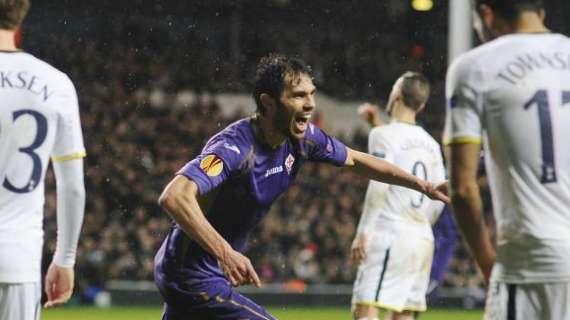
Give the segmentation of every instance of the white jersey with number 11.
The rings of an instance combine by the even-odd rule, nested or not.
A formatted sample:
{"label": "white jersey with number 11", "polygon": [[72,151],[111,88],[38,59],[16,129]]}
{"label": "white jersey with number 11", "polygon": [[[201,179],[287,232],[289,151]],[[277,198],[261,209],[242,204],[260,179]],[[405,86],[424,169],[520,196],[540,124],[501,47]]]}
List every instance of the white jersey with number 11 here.
{"label": "white jersey with number 11", "polygon": [[445,143],[484,143],[486,167],[493,198],[493,208],[497,224],[497,260],[493,274],[494,279],[509,283],[570,281],[570,78],[570,39],[562,35],[549,33],[531,34],[522,33],[503,36],[468,53],[456,60],[449,69],[446,87],[448,103],[445,136]]}

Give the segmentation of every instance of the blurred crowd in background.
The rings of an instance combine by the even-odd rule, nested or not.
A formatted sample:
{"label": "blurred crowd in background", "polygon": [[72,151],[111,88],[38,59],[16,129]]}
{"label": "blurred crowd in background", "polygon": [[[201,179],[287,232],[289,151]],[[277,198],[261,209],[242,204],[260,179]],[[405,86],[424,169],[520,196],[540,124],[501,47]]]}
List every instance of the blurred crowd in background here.
{"label": "blurred crowd in background", "polygon": [[[421,16],[411,17],[401,1],[386,1],[386,10],[381,17],[369,12],[357,26],[342,24],[351,14],[342,8],[306,10],[297,15],[277,14],[269,16],[241,7],[195,8],[196,16],[166,16],[162,20],[144,12],[134,13],[128,18],[74,12],[65,23],[69,32],[55,30],[39,33],[32,23],[24,32],[24,47],[69,74],[78,90],[84,136],[87,149],[86,168],[87,205],[84,226],[79,245],[77,267],[78,286],[84,294],[93,288],[104,288],[106,280],[153,280],[153,256],[173,222],[156,204],[159,193],[177,170],[199,153],[206,139],[245,113],[223,116],[215,94],[225,92],[248,92],[257,60],[269,52],[296,54],[313,66],[316,83],[323,92],[338,99],[356,99],[381,102],[385,100],[395,79],[406,70],[423,71],[432,82],[433,94],[426,113],[419,119],[438,141],[441,136],[444,109],[443,86],[446,62],[445,25],[425,24]],[[296,184],[273,206],[272,211],[251,237],[247,253],[264,282],[271,283],[299,280],[305,283],[351,284],[354,278],[355,267],[348,264],[348,254],[361,211],[367,181],[331,166],[307,164],[300,173]],[[443,286],[479,288],[484,284],[465,250],[461,246],[451,262]],[[54,178],[51,172],[48,176],[48,196],[46,202],[46,253],[53,252],[56,226]],[[152,103],[155,92],[173,96],[182,90],[191,90],[196,94],[185,104],[166,99],[159,105]],[[366,150],[367,132],[340,139],[359,150]],[[430,20],[445,19],[445,8],[436,8]],[[482,182],[483,192],[488,191],[483,176]],[[285,6],[277,10],[296,10]],[[427,27],[417,29],[419,22]]]}

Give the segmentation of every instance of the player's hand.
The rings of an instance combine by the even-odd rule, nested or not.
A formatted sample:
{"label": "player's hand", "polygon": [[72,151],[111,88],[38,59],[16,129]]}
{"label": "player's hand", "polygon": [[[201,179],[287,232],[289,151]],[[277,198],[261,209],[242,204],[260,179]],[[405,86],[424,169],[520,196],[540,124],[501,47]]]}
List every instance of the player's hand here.
{"label": "player's hand", "polygon": [[252,284],[257,287],[261,287],[261,282],[250,261],[250,259],[238,252],[230,248],[218,261],[220,266],[226,277],[234,287],[247,284]]}
{"label": "player's hand", "polygon": [[427,185],[425,194],[431,199],[441,201],[445,203],[450,203],[450,199],[448,196],[448,181],[445,181],[437,184],[435,184],[428,182]]}
{"label": "player's hand", "polygon": [[355,265],[359,265],[367,256],[366,247],[367,249],[367,238],[365,234],[361,233],[357,233],[356,237],[355,238],[352,243],[350,254],[349,258],[351,263]]}
{"label": "player's hand", "polygon": [[368,103],[363,103],[365,104],[361,104],[358,108],[358,113],[361,118],[365,121],[372,126],[377,126],[382,124],[382,122],[380,116],[380,110],[378,106],[374,104]]}
{"label": "player's hand", "polygon": [[72,294],[74,286],[74,267],[68,268],[58,266],[52,263],[48,269],[45,280],[45,291],[47,295],[47,301],[44,305],[45,308],[52,308],[66,303],[70,298]]}

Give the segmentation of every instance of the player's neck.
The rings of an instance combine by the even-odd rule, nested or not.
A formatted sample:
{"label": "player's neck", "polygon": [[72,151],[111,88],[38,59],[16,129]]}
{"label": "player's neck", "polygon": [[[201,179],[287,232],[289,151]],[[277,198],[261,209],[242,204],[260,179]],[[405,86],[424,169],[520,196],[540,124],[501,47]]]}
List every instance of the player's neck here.
{"label": "player's neck", "polygon": [[0,51],[16,51],[18,50],[15,45],[15,31],[11,30],[0,29]]}
{"label": "player's neck", "polygon": [[549,32],[550,30],[544,25],[543,20],[540,15],[533,12],[529,12],[525,13],[524,12],[512,27],[513,28],[512,32],[517,33],[540,33]]}
{"label": "player's neck", "polygon": [[399,122],[401,122],[411,124],[416,124],[416,113],[413,111],[407,108],[402,106],[399,106],[393,109],[391,116],[392,120]]}

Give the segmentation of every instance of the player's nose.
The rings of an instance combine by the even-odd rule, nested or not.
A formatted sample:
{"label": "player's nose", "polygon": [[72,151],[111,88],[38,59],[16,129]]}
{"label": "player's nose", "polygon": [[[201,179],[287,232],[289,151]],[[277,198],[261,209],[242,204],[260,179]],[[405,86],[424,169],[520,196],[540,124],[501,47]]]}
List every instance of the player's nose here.
{"label": "player's nose", "polygon": [[305,103],[303,107],[303,111],[311,111],[315,109],[316,108],[316,104],[314,96],[310,95],[312,96],[308,96]]}

